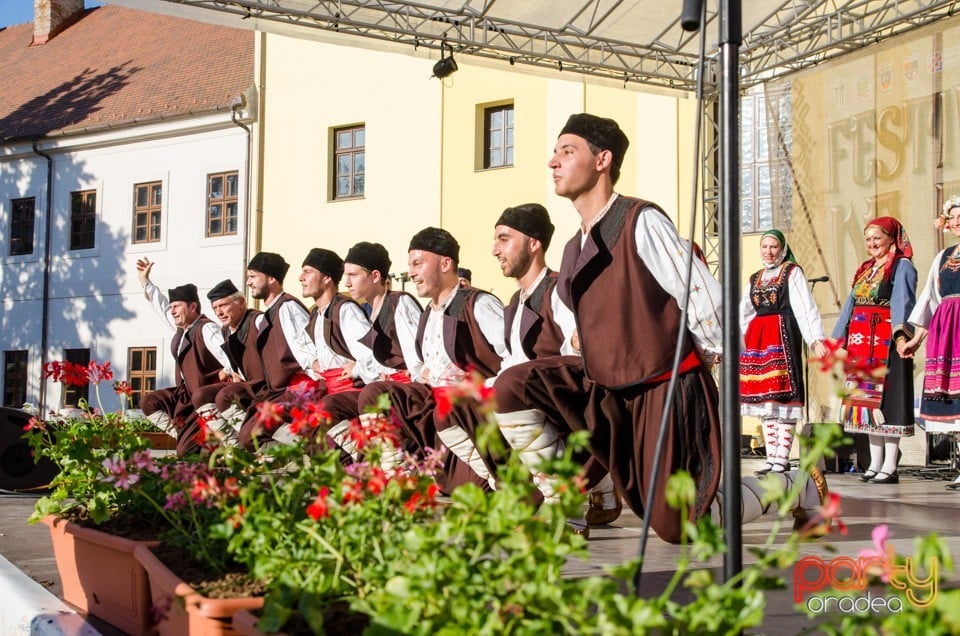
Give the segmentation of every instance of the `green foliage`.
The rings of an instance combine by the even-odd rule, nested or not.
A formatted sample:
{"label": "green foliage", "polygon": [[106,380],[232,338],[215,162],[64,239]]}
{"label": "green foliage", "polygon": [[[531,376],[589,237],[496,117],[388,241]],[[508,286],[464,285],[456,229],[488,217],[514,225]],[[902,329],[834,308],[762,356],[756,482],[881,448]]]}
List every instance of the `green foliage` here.
{"label": "green foliage", "polygon": [[60,470],[50,483],[50,493],[39,499],[29,520],[33,524],[49,514],[65,515],[88,519],[96,524],[101,524],[117,514],[120,509],[130,509],[138,504],[137,499],[107,480],[109,472],[104,462],[116,455],[128,456],[149,448],[150,443],[141,433],[141,427],[124,417],[122,413],[96,414],[85,403],[82,414],[74,417],[52,419],[45,422],[33,420],[25,436],[35,457],[51,459]]}

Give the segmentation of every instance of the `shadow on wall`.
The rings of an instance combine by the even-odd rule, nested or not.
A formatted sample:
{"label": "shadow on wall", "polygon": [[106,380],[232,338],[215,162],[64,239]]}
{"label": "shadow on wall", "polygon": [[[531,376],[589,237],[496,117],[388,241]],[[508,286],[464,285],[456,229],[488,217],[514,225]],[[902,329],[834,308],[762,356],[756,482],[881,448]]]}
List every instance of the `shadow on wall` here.
{"label": "shadow on wall", "polygon": [[[125,230],[108,226],[98,201],[93,248],[71,250],[71,192],[96,190],[99,176],[90,173],[75,155],[52,153],[54,168],[54,189],[51,224],[48,330],[48,360],[62,359],[64,348],[91,348],[91,357],[108,361],[114,356],[111,323],[133,319],[136,314],[126,308],[121,292],[126,281],[125,255],[131,239]],[[44,260],[47,201],[47,161],[38,155],[24,155],[0,162],[0,331],[0,350],[29,350],[27,400],[34,402],[39,398]],[[87,71],[40,96],[35,97],[0,120],[0,140],[28,140],[88,119],[101,108],[101,101],[125,85],[131,75],[140,69],[124,64],[101,73]],[[10,257],[11,199],[35,197],[32,253]],[[51,406],[49,390],[46,405]]]}

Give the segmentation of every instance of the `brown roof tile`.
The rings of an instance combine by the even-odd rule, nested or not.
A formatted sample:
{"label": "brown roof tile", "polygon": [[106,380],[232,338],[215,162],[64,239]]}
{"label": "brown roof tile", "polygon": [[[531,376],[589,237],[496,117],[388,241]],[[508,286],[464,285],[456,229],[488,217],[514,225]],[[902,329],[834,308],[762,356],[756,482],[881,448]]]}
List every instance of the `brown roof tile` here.
{"label": "brown roof tile", "polygon": [[43,45],[30,46],[34,26],[30,23],[0,30],[0,60],[4,60],[0,92],[0,141],[29,139],[53,133],[60,134],[125,125],[139,121],[226,110],[234,98],[253,83],[253,55],[254,41],[252,32],[108,5],[86,11],[81,19]]}

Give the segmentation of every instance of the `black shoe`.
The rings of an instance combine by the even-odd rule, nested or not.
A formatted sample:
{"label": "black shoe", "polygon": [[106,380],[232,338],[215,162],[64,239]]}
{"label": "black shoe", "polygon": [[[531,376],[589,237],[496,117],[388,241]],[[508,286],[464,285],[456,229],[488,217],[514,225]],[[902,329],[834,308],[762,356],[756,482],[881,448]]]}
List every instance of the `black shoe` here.
{"label": "black shoe", "polygon": [[865,482],[869,482],[876,477],[878,473],[874,471],[868,470],[859,476],[860,481]]}
{"label": "black shoe", "polygon": [[770,472],[773,468],[773,464],[767,462],[763,468],[754,471],[755,476],[760,477],[765,475]]}
{"label": "black shoe", "polygon": [[869,483],[876,484],[899,484],[899,475],[895,472],[891,474],[888,474],[882,471],[881,470]]}
{"label": "black shoe", "polygon": [[960,491],[960,482],[955,482],[945,485],[945,489],[955,491]]}

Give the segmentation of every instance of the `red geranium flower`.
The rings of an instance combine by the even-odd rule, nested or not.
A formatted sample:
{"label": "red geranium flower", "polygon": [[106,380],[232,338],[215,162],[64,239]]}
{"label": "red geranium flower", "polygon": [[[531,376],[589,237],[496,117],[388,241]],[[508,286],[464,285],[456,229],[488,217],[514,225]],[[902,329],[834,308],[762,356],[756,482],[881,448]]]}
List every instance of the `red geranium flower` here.
{"label": "red geranium flower", "polygon": [[329,494],[329,488],[325,486],[320,488],[318,494],[313,503],[307,506],[306,511],[307,515],[316,521],[329,516],[329,505],[327,502],[327,498]]}
{"label": "red geranium flower", "polygon": [[133,396],[133,390],[131,386],[125,381],[115,381],[113,385],[114,391],[117,395],[124,394],[128,396]]}
{"label": "red geranium flower", "polygon": [[258,422],[268,430],[270,430],[283,421],[284,410],[282,405],[268,401],[257,404],[257,416]]}

